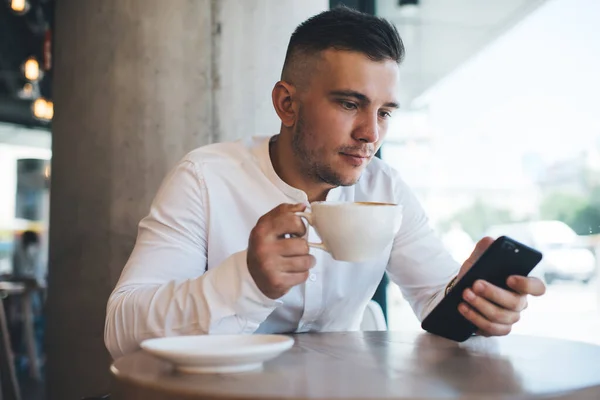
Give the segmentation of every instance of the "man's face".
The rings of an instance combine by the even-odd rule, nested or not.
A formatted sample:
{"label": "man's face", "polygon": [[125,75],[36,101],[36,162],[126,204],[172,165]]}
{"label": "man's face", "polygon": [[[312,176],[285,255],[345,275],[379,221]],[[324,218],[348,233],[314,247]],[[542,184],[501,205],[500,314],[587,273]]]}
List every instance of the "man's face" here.
{"label": "man's face", "polygon": [[320,183],[324,183],[334,186],[347,186],[355,184],[378,149],[387,132],[390,115],[398,106],[396,96],[399,80],[398,64],[394,60],[372,61],[363,54],[345,51],[327,50],[322,53],[322,58],[308,81],[308,85],[300,95],[298,117],[294,129],[293,146],[303,172]]}

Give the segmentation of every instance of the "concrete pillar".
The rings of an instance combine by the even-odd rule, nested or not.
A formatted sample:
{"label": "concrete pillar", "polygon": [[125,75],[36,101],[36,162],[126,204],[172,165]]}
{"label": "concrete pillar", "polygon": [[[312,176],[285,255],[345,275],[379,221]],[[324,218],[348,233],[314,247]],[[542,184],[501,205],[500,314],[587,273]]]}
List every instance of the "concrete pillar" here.
{"label": "concrete pillar", "polygon": [[63,0],[56,2],[55,21],[53,154],[50,223],[50,253],[47,337],[47,382],[49,399],[73,399],[108,391],[110,358],[102,343],[106,301],[134,244],[138,222],[145,213],[164,175],[183,154],[200,145],[249,135],[274,133],[278,130],[277,118],[270,105],[270,91],[280,72],[289,35],[297,24],[307,17],[327,8],[328,0],[108,0],[96,1]]}

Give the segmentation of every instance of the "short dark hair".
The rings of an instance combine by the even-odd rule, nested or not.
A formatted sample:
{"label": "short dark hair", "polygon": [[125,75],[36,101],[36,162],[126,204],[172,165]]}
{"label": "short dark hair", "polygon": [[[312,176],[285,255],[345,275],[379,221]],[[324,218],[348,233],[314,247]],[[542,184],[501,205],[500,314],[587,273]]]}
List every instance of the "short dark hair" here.
{"label": "short dark hair", "polygon": [[331,49],[360,52],[375,61],[392,60],[400,64],[404,57],[405,51],[403,43],[395,26],[386,20],[372,15],[366,14],[344,6],[340,6],[313,16],[298,26],[291,36],[287,50],[284,66],[284,71],[294,58],[295,53],[313,54],[327,49]]}
{"label": "short dark hair", "polygon": [[27,230],[25,231],[24,231],[21,238],[22,246],[25,249],[29,246],[33,244],[39,244],[39,237],[38,235],[35,231]]}

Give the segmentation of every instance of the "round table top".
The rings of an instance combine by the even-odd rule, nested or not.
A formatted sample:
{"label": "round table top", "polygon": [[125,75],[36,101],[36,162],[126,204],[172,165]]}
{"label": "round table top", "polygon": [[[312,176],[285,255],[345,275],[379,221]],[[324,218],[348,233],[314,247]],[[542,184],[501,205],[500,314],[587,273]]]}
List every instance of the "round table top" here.
{"label": "round table top", "polygon": [[26,288],[26,286],[22,283],[6,281],[0,281],[0,292],[2,292],[8,294],[20,294],[25,292]]}
{"label": "round table top", "polygon": [[291,350],[266,363],[261,371],[236,374],[213,375],[209,374],[188,375],[174,371],[173,366],[142,351],[119,358],[111,368],[118,387],[128,386],[129,398],[134,398],[135,388],[153,394],[152,399],[358,399],[423,399],[442,398],[465,399],[600,399],[600,346],[556,339],[513,335],[496,338],[474,337],[463,343],[457,343],[426,333],[382,332],[346,332],[342,333],[311,333],[291,335],[296,341]]}

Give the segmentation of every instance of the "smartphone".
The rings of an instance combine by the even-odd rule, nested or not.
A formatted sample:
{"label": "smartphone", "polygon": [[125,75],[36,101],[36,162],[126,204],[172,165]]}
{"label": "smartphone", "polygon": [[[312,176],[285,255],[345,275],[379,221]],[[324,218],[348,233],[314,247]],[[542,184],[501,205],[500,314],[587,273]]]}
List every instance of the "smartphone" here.
{"label": "smartphone", "polygon": [[513,291],[506,284],[508,277],[512,275],[527,276],[542,259],[542,253],[506,236],[501,236],[493,242],[468,271],[454,286],[449,292],[422,322],[421,326],[426,331],[462,343],[474,334],[478,328],[464,317],[458,310],[459,304],[464,301],[462,296],[465,289],[473,286],[475,281],[481,279],[499,287]]}

